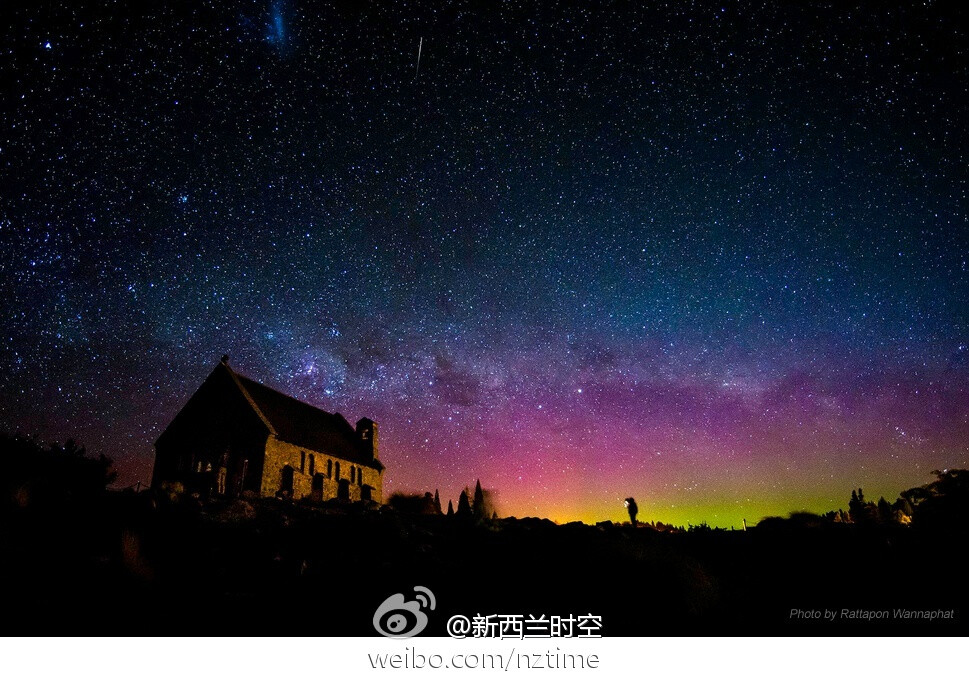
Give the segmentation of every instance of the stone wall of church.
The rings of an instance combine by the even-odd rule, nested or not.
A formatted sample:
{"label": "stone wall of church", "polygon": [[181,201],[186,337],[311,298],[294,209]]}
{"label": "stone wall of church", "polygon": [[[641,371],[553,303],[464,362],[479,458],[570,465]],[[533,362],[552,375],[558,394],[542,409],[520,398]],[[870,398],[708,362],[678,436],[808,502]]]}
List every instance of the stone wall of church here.
{"label": "stone wall of church", "polygon": [[[298,447],[270,436],[267,441],[261,492],[261,496],[273,496],[282,489],[284,481],[284,467],[289,466],[292,470],[292,495],[293,499],[310,498],[321,500],[337,498],[339,494],[340,480],[346,480],[348,497],[351,502],[360,500],[364,485],[372,487],[371,500],[382,503],[382,474],[375,469],[357,464],[331,455]],[[321,475],[314,490],[314,475]]]}

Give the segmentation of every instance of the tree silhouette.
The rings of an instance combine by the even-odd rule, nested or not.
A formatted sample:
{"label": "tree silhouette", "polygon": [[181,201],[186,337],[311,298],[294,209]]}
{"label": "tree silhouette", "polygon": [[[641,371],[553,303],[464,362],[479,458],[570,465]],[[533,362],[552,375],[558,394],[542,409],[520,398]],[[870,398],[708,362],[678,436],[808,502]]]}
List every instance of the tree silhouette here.
{"label": "tree silhouette", "polygon": [[473,515],[476,520],[480,520],[486,518],[486,511],[484,494],[481,485],[480,480],[477,480],[473,498],[472,511]]}
{"label": "tree silhouette", "polygon": [[462,490],[458,500],[457,517],[468,517],[472,516],[472,511],[466,490]]}
{"label": "tree silhouette", "polygon": [[88,456],[84,447],[69,438],[63,445],[55,444],[45,447],[33,439],[16,435],[0,434],[0,486],[6,498],[13,500],[14,504],[21,507],[67,507],[78,502],[84,503],[105,492],[106,488],[117,477],[111,461],[103,455],[96,457]]}
{"label": "tree silhouette", "polygon": [[438,490],[436,488],[434,495],[434,509],[437,514],[442,514],[442,510],[440,498]]}
{"label": "tree silhouette", "polygon": [[892,507],[893,508],[895,521],[901,524],[906,525],[910,524],[914,510],[910,502],[901,496],[895,502]]}
{"label": "tree silhouette", "polygon": [[911,509],[912,526],[920,530],[926,530],[964,533],[969,532],[969,470],[957,469],[933,470],[936,480],[921,487],[916,487],[902,492],[900,500],[906,502]]}
{"label": "tree silhouette", "polygon": [[451,500],[449,500],[448,503],[447,516],[449,517],[453,517],[455,513],[454,512],[453,504]]}
{"label": "tree silhouette", "polygon": [[856,490],[852,490],[851,499],[849,502],[849,516],[852,522],[858,524],[863,524],[872,519],[872,514],[865,500],[862,488]]}
{"label": "tree silhouette", "polygon": [[884,497],[881,496],[877,504],[877,518],[879,523],[888,524],[895,521],[895,513],[891,506]]}

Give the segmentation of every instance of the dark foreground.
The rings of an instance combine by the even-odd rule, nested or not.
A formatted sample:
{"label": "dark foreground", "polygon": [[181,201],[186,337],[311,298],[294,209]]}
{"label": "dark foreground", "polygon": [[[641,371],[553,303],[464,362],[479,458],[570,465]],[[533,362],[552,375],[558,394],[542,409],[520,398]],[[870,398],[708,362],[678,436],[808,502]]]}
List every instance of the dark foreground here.
{"label": "dark foreground", "polygon": [[[6,512],[0,532],[0,552],[6,581],[0,604],[20,634],[141,635],[374,635],[373,616],[380,603],[396,592],[412,599],[415,585],[430,588],[438,599],[424,635],[445,635],[445,623],[452,615],[505,614],[560,616],[592,614],[602,616],[602,635],[967,635],[965,536],[907,529],[845,525],[760,527],[746,532],[705,531],[673,534],[626,526],[556,525],[544,519],[507,519],[478,524],[453,517],[410,515],[352,507],[312,508],[267,499],[199,505],[130,494],[109,494],[80,508],[41,513],[27,510]],[[954,619],[908,620],[897,618],[896,610],[954,610]],[[843,610],[888,612],[883,620],[845,619]],[[792,610],[821,613],[821,620],[791,616]],[[825,609],[838,612],[834,621],[824,619]]]}

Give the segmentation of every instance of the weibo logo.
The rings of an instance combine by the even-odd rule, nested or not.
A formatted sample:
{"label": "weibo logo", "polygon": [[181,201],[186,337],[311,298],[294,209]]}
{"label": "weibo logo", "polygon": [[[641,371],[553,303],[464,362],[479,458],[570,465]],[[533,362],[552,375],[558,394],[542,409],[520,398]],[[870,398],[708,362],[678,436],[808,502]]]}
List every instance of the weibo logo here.
{"label": "weibo logo", "polygon": [[434,610],[437,603],[433,594],[428,588],[421,586],[414,586],[415,598],[407,601],[402,593],[393,594],[384,601],[377,609],[373,618],[373,624],[378,633],[386,637],[402,639],[415,636],[424,630],[428,622],[428,618],[424,610]]}

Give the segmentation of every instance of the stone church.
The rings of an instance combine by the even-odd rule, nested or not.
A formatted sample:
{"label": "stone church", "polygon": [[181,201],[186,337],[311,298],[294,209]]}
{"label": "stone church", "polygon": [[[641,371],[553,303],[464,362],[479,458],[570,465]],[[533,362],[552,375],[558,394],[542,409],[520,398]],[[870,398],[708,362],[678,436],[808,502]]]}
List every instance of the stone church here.
{"label": "stone church", "polygon": [[329,413],[270,388],[238,373],[229,366],[228,356],[224,357],[154,443],[156,452],[152,486],[156,487],[165,482],[181,482],[189,490],[232,497],[247,492],[270,497],[275,496],[300,499],[382,502],[382,465],[378,457],[378,424],[367,418],[359,419],[354,428],[340,413]]}

